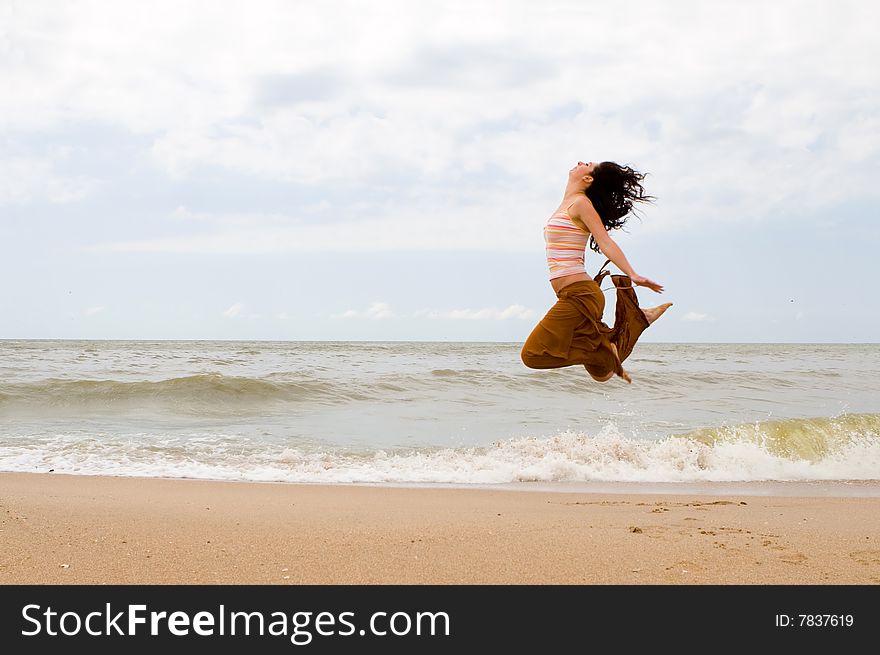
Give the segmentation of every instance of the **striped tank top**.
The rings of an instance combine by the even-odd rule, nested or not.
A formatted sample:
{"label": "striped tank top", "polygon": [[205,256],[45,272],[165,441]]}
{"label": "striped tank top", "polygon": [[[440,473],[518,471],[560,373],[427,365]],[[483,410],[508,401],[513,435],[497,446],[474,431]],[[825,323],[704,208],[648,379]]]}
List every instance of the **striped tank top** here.
{"label": "striped tank top", "polygon": [[546,245],[546,254],[550,275],[549,280],[576,273],[585,273],[584,256],[589,234],[573,223],[567,209],[554,213],[548,220],[544,228],[544,237]]}

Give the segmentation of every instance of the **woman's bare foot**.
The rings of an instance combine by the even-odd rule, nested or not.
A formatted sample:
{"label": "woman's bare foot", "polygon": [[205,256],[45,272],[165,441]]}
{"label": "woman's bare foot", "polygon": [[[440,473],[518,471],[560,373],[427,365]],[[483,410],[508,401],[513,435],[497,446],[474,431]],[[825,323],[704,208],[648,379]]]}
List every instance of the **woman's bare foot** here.
{"label": "woman's bare foot", "polygon": [[[616,375],[614,371],[610,372],[605,375],[600,377],[593,374],[587,369],[588,374],[595,380],[598,382],[606,382]],[[621,377],[628,383],[632,383],[631,377],[621,366],[622,373]],[[619,359],[618,351],[616,346],[613,342],[609,344],[614,353],[616,359]]]}
{"label": "woman's bare foot", "polygon": [[673,303],[669,302],[670,303],[665,303],[653,308],[650,308],[642,310],[646,317],[648,321],[649,325],[658,319]]}
{"label": "woman's bare foot", "polygon": [[[627,383],[631,384],[632,380],[628,373],[621,367],[621,376]],[[614,351],[615,357],[619,359],[618,351],[616,346],[614,343],[610,343],[611,347]]]}

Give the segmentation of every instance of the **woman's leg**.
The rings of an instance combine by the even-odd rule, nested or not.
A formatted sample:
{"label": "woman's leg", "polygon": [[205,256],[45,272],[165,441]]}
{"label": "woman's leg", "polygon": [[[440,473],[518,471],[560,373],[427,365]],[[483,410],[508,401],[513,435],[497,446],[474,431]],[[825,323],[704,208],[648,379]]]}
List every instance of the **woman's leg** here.
{"label": "woman's leg", "polygon": [[651,310],[651,317],[641,310],[630,278],[622,275],[611,276],[617,291],[617,298],[614,327],[610,328],[601,321],[605,303],[598,283],[609,273],[603,269],[590,284],[579,282],[564,288],[558,295],[559,299],[528,337],[521,351],[522,362],[528,367],[538,369],[558,368],[581,363],[593,379],[602,382],[607,381],[616,374],[630,382],[630,377],[622,366],[644,329],[672,303],[667,303]]}
{"label": "woman's leg", "polygon": [[584,365],[595,379],[606,376],[609,370],[615,371],[618,367],[610,339],[613,330],[601,321],[605,300],[598,283],[591,280],[575,283],[564,288],[558,294],[558,301],[546,314],[528,337],[521,351],[521,358],[526,366],[537,369],[556,368],[573,365]]}
{"label": "woman's leg", "polygon": [[620,275],[612,275],[611,278],[617,290],[615,318],[611,340],[616,346],[619,359],[622,363],[629,356],[641,334],[650,324],[646,315],[639,307],[637,295],[628,276]]}
{"label": "woman's leg", "polygon": [[571,360],[580,354],[572,351],[571,345],[572,335],[583,319],[577,308],[564,298],[560,298],[550,309],[533,330],[521,349],[521,359],[527,367],[535,369],[548,369],[565,367],[580,362]]}
{"label": "woman's leg", "polygon": [[656,307],[643,310],[639,307],[638,300],[631,279],[627,276],[611,276],[617,290],[617,302],[615,315],[614,334],[612,340],[618,348],[618,352],[621,362],[628,357],[642,332],[668,309],[673,303],[664,303]]}

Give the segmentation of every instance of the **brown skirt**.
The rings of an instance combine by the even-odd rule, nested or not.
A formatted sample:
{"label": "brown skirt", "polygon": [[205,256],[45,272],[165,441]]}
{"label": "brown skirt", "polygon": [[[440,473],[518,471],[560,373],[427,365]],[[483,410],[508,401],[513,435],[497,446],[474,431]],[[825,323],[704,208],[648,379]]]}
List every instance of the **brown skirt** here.
{"label": "brown skirt", "polygon": [[[557,293],[558,300],[528,337],[521,351],[522,362],[530,368],[539,369],[557,368],[579,364],[583,365],[589,373],[597,377],[605,377],[611,372],[622,375],[622,362],[631,352],[637,340],[649,323],[639,307],[637,297],[630,278],[623,275],[611,276],[617,291],[617,297],[614,328],[608,327],[602,320],[606,300],[600,287],[601,281],[608,271],[598,273],[595,280],[579,281],[566,286]],[[611,347],[612,342],[617,349],[618,357]]]}

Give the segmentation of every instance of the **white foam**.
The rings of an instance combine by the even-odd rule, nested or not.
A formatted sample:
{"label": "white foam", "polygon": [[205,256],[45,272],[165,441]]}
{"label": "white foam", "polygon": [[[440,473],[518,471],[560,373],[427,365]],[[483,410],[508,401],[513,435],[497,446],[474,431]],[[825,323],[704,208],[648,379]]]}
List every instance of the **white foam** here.
{"label": "white foam", "polygon": [[256,443],[233,435],[190,435],[186,438],[141,434],[123,438],[101,435],[89,439],[77,434],[61,434],[6,446],[0,452],[0,470],[40,472],[52,469],[60,473],[318,483],[409,483],[492,484],[518,482],[722,482],[749,481],[880,480],[880,438],[871,433],[849,435],[816,460],[777,455],[755,440],[733,438],[708,445],[690,437],[669,437],[658,440],[641,440],[622,435],[612,424],[594,436],[568,430],[551,437],[511,439],[486,447],[358,454],[343,451],[311,453],[295,448],[280,450],[269,444]]}

